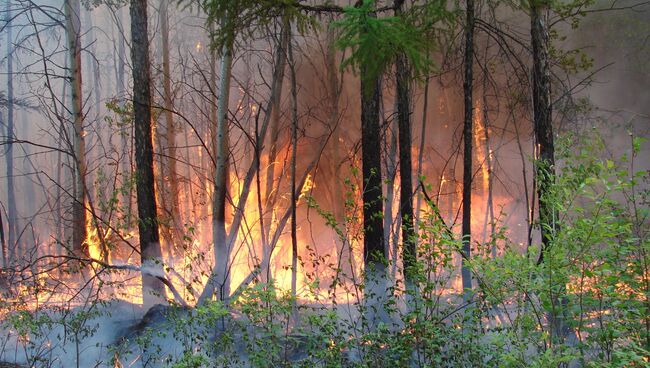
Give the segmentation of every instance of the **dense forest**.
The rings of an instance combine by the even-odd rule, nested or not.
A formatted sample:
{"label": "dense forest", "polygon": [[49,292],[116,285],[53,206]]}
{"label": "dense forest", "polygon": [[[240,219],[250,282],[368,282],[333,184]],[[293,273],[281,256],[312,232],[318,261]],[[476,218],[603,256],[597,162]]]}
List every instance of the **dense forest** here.
{"label": "dense forest", "polygon": [[406,0],[6,0],[0,8],[0,367],[650,367],[650,121],[650,3],[639,0],[486,1]]}

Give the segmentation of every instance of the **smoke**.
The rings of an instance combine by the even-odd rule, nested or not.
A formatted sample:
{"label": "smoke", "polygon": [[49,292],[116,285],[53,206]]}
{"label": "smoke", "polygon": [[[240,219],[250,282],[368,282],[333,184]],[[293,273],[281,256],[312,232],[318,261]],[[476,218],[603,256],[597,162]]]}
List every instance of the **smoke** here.
{"label": "smoke", "polygon": [[[349,71],[328,70],[326,37],[296,37],[299,131],[297,175],[309,175],[298,208],[301,290],[305,296],[311,284],[326,288],[337,274],[344,280],[339,291],[361,280],[360,203],[360,121],[358,76]],[[15,61],[20,71],[14,78],[18,96],[39,110],[18,110],[16,137],[31,141],[15,149],[18,210],[23,235],[18,253],[27,263],[37,255],[66,255],[70,199],[69,117],[66,112],[65,55],[61,29],[46,30],[22,15],[17,20],[25,31],[43,31],[44,49],[25,33],[17,32]],[[624,10],[588,14],[578,29],[560,28],[568,37],[563,49],[579,49],[596,62],[592,68],[572,75],[556,92],[559,96],[567,88],[575,92],[571,99],[558,99],[555,111],[560,132],[579,132],[597,127],[605,137],[612,158],[630,151],[630,135],[650,137],[650,63],[648,4]],[[525,68],[514,71],[502,49],[484,33],[477,34],[480,63],[476,65],[476,146],[472,236],[479,242],[490,241],[493,220],[506,227],[509,241],[523,249],[528,241],[528,216],[532,193],[532,159],[534,155]],[[194,290],[205,284],[213,257],[209,227],[212,180],[210,106],[215,89],[208,84],[211,59],[203,20],[190,9],[173,11],[172,61],[176,112],[181,123],[177,137],[184,240],[178,244],[163,244],[165,264],[173,270],[175,283],[184,278],[177,294],[192,303]],[[99,68],[84,68],[84,89],[88,131],[89,171],[88,185],[97,201],[97,214],[109,230],[107,238],[116,265],[138,264],[137,239],[133,233],[131,190],[130,126],[127,109],[120,101],[129,94],[120,88],[118,80],[125,78],[128,90],[128,55],[120,55],[120,44],[129,33],[125,11],[100,7],[90,13],[95,32],[85,32],[84,44],[94,45],[94,55],[84,54]],[[231,276],[235,288],[258,264],[262,258],[258,210],[272,220],[271,229],[277,229],[289,205],[290,109],[289,82],[284,84],[278,142],[254,142],[256,124],[265,112],[275,44],[270,39],[240,40],[231,97],[231,189],[228,222],[234,215],[241,184],[253,160],[256,144],[261,147],[260,188],[253,184],[245,209],[247,215],[234,251]],[[36,311],[31,317],[59,321],[40,325],[28,342],[19,334],[20,320],[7,321],[0,342],[6,341],[0,359],[27,364],[34,356],[47,357],[57,366],[106,364],[117,354],[124,363],[136,361],[141,365],[160,350],[176,359],[186,350],[173,334],[149,336],[145,327],[166,330],[166,309],[152,309],[151,319],[138,329],[145,311],[129,302],[112,301],[74,309]],[[414,85],[412,124],[414,157],[422,154],[422,177],[446,224],[455,230],[459,221],[462,169],[461,151],[462,83],[457,68],[460,53],[452,52],[439,65],[445,72]],[[382,122],[382,151],[384,163],[387,223],[386,238],[398,244],[396,137],[393,70],[388,70],[383,79]],[[271,258],[272,274],[280,285],[289,285],[290,248],[285,227]],[[277,172],[271,188],[277,200],[273,208],[266,208],[265,174],[269,166],[268,147],[278,144]],[[336,310],[347,324],[361,318],[349,293],[344,293],[347,298]],[[159,46],[157,22],[152,22],[154,78],[160,88]],[[137,278],[141,271],[156,277],[172,277],[158,265],[146,264],[132,270]],[[498,15],[527,30],[526,19],[514,19],[510,11]],[[401,265],[394,246],[388,274]],[[369,285],[369,291],[380,296],[387,286],[381,283]],[[46,88],[42,56],[54,80]],[[330,74],[336,75],[338,91],[331,91]],[[639,158],[637,169],[649,169],[650,162]],[[516,55],[527,61],[527,51],[518,48]],[[451,275],[447,288],[459,288]],[[648,157],[650,151],[646,143],[640,157]],[[127,66],[127,72],[119,72],[122,57]],[[194,312],[184,310],[179,318],[189,318]],[[165,149],[158,146],[157,157],[165,157]],[[391,317],[380,314],[377,319],[388,323]],[[428,101],[424,101],[424,85],[428,82]],[[145,350],[133,340],[151,344]],[[6,191],[0,190],[2,203],[6,203]],[[340,51],[333,56],[337,62],[343,57]],[[160,90],[153,101],[160,106]],[[578,107],[580,113],[562,114]],[[202,328],[188,322],[186,328]],[[604,1],[593,7],[606,8]],[[38,22],[48,20],[41,13]],[[3,175],[0,188],[6,187]]]}
{"label": "smoke", "polygon": [[[631,136],[650,138],[650,97],[647,87],[650,82],[650,68],[647,61],[650,56],[650,25],[647,20],[650,7],[647,3],[627,1],[613,5],[606,1],[597,1],[593,9],[607,9],[614,6],[614,10],[590,13],[583,19],[577,32],[571,33],[567,41],[567,47],[579,49],[589,58],[593,58],[593,68],[575,78],[587,78],[588,86],[577,93],[577,97],[588,99],[591,110],[589,115],[592,119],[586,122],[586,128],[597,126],[606,140],[610,153],[614,158],[631,151]],[[639,160],[637,168],[641,170],[650,168],[646,160]],[[641,147],[641,156],[646,156],[650,153],[648,145],[644,143]]]}

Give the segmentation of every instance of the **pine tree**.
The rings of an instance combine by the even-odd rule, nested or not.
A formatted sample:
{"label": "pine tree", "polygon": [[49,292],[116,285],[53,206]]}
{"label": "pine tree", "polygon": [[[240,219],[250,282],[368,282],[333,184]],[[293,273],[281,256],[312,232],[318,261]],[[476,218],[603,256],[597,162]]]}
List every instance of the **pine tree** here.
{"label": "pine tree", "polygon": [[151,120],[151,105],[149,45],[147,26],[147,0],[131,0],[130,8],[131,28],[131,54],[133,69],[133,101],[135,136],[136,186],[141,259],[143,271],[142,282],[143,306],[148,307],[160,301],[164,295],[164,287],[160,280],[150,275],[158,273],[162,274],[162,267],[161,263],[162,256],[159,237],[155,195],[153,165],[153,150]]}

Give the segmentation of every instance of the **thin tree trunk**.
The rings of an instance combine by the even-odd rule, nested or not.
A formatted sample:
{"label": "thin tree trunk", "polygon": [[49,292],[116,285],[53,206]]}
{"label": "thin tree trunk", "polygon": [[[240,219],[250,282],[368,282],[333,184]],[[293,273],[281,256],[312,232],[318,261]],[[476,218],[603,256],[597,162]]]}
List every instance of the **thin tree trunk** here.
{"label": "thin tree trunk", "polygon": [[[244,215],[244,210],[252,182],[259,168],[259,160],[260,154],[257,152],[240,188],[242,188],[229,232],[227,242],[229,249],[234,246],[242,219]],[[277,243],[287,221],[290,215],[290,210],[288,210],[283,217],[280,218],[274,231],[274,235],[269,241],[269,247],[263,251],[263,255],[260,267],[252,271],[236,289],[235,294],[262,273],[265,268],[270,267],[270,261],[274,247]],[[286,60],[284,48],[285,43],[281,42],[279,46],[280,48],[276,54],[271,90],[271,95],[266,108],[264,111],[270,111],[279,97],[282,81],[279,77],[285,73],[279,68],[284,68]],[[263,142],[266,138],[268,128],[270,124],[271,114],[266,114],[256,138],[256,142]],[[304,185],[308,175],[316,164],[318,156],[308,166],[304,174],[297,185],[299,193]],[[203,303],[212,292],[211,290],[212,284],[208,284],[202,293],[198,300],[198,304]],[[319,150],[320,155],[325,146],[326,140],[324,140]],[[216,271],[214,268],[212,274],[214,278]],[[260,146],[258,143],[258,151]]]}
{"label": "thin tree trunk", "polygon": [[[91,10],[86,10],[83,12],[84,16],[85,28],[87,31],[85,34],[86,42],[84,43],[88,45],[90,55],[85,58],[86,62],[86,73],[88,74],[92,72],[92,94],[94,102],[92,108],[94,115],[89,121],[85,119],[87,124],[98,123],[100,120],[101,106],[100,102],[101,98],[100,77],[99,66],[95,59],[96,51],[96,40],[94,30],[93,19]],[[98,129],[94,131],[98,139],[102,139],[101,134],[105,131]],[[91,176],[87,178],[90,183],[94,183],[95,181]],[[108,214],[102,213],[101,217],[108,217]],[[98,197],[107,193],[96,193]],[[96,191],[101,192],[103,188],[96,188]],[[91,160],[94,158],[90,157],[87,159]],[[88,144],[92,146],[92,142]]]}
{"label": "thin tree trunk", "polygon": [[283,88],[287,57],[285,54],[288,44],[289,36],[289,25],[283,20],[278,49],[277,51],[281,57],[279,60],[280,64],[277,69],[278,81],[277,99],[275,97],[271,112],[269,146],[268,163],[266,176],[265,197],[265,214],[263,220],[265,228],[262,231],[262,242],[267,247],[270,234],[273,217],[273,209],[275,204],[276,194],[274,191],[275,173],[276,163],[279,145],[280,129],[280,117],[282,98],[282,86]]}
{"label": "thin tree trunk", "polygon": [[[417,252],[414,228],[412,176],[412,157],[411,118],[411,88],[409,82],[409,66],[405,54],[398,54],[396,61],[396,74],[397,106],[399,134],[400,189],[400,208],[403,252],[404,274],[407,288],[413,288],[413,273],[417,260]],[[401,16],[404,0],[395,0],[395,12],[397,16]]]}
{"label": "thin tree trunk", "polygon": [[135,154],[136,166],[138,174],[136,186],[139,222],[138,220],[142,268],[154,271],[142,274],[142,283],[143,305],[148,307],[161,300],[164,295],[164,288],[162,283],[156,278],[150,275],[163,272],[160,263],[162,257],[158,229],[158,223],[156,211],[153,166],[153,151],[151,121],[151,103],[149,45],[147,27],[147,5],[146,0],[131,0],[130,10],[132,43],[131,53],[134,83],[133,90],[133,100],[135,135]]}
{"label": "thin tree trunk", "polygon": [[[194,191],[192,161],[192,155],[190,147],[189,135],[187,130],[184,135],[185,153],[187,158],[186,173],[186,186],[185,203],[186,211],[185,215],[188,220],[193,218],[192,210],[194,209],[194,203],[196,203],[194,195]],[[208,203],[207,195],[210,181],[207,177],[202,177],[203,182],[199,184],[199,188],[201,189],[205,199],[201,206],[201,220],[207,219],[210,213],[210,206]],[[214,166],[211,161],[203,159],[206,155],[204,151],[199,164],[202,164],[204,160],[207,164],[200,167],[205,167],[206,171],[212,178]],[[207,141],[211,139],[212,135],[208,134]],[[199,155],[202,147],[198,147],[197,150]],[[216,113],[215,115],[215,119],[209,123],[216,122]]]}
{"label": "thin tree trunk", "polygon": [[[426,131],[428,106],[428,102],[429,86],[430,81],[427,77],[424,88],[422,118],[419,147],[418,156],[417,181],[422,177],[423,168],[423,164],[424,150],[426,138]],[[415,233],[418,234],[419,233],[418,226],[420,217],[422,197],[421,195],[416,198],[415,219]]]}
{"label": "thin tree trunk", "polygon": [[[269,241],[269,249],[263,253],[262,264],[268,267],[275,248],[291,215],[291,208],[288,208],[283,215],[278,217],[278,222]],[[299,180],[297,180],[296,191],[296,197],[303,190],[306,180],[316,165],[326,145],[328,138],[324,138],[321,142],[316,155],[306,168]],[[262,268],[257,268],[250,272],[236,288],[233,292],[232,297],[238,295],[251,282],[262,273]],[[232,232],[237,228],[231,228],[229,239],[229,243],[234,243],[236,233]],[[249,194],[243,191],[241,198],[244,198],[244,202],[239,203],[237,208],[242,208],[245,203],[245,197]],[[263,125],[261,131],[266,132],[266,126]],[[236,213],[244,213],[238,209]],[[247,189],[247,184],[242,186]],[[232,224],[237,224],[234,220]],[[198,299],[200,304],[202,299]]]}
{"label": "thin tree trunk", "polygon": [[296,167],[298,124],[298,114],[296,72],[295,70],[296,66],[293,57],[293,50],[291,40],[288,41],[288,56],[290,69],[292,105],[291,111],[292,127],[292,143],[291,166],[291,240],[292,248],[291,281],[292,313],[294,320],[297,318],[297,271],[298,263],[297,220],[297,213],[296,209],[297,205],[296,180]]}
{"label": "thin tree trunk", "polygon": [[12,140],[15,139],[14,128],[14,104],[13,75],[13,26],[11,22],[12,15],[11,8],[11,1],[7,0],[6,7],[7,37],[7,112],[6,138],[10,141],[8,142],[5,154],[6,169],[7,191],[7,250],[8,258],[6,263],[12,264],[15,259],[17,230],[19,228],[17,223],[18,219],[15,198],[14,176],[13,169],[14,164],[13,153],[13,145]]}
{"label": "thin tree trunk", "polygon": [[522,176],[526,206],[527,226],[526,238],[527,242],[526,244],[527,256],[530,257],[529,251],[532,245],[532,235],[534,219],[534,194],[531,199],[528,188],[528,175],[526,167],[528,162],[525,155],[521,142],[521,136],[519,130],[519,125],[518,125],[513,112],[510,112],[510,117],[512,120],[515,132],[516,142],[518,147],[519,157],[521,161],[522,169]]}
{"label": "thin tree trunk", "polygon": [[[132,144],[132,125],[121,127],[122,131],[120,135],[121,139],[122,152],[121,165],[122,184],[127,190],[122,197],[125,212],[123,216],[123,221],[131,222],[133,198],[133,187],[130,183],[130,179],[132,174],[132,159],[130,141]],[[126,50],[125,41],[122,31],[119,31],[118,52],[116,74],[116,80],[117,94],[120,107],[124,107],[125,95],[126,90],[125,79]],[[117,13],[117,22],[122,22],[124,15],[124,8],[120,8]],[[119,30],[123,29],[122,25],[118,24]]]}
{"label": "thin tree trunk", "polygon": [[379,104],[380,95],[379,80],[366,81],[362,78],[368,73],[362,67],[361,96],[362,166],[363,194],[362,196],[363,204],[364,242],[364,258],[367,269],[374,268],[383,268],[383,263],[388,258],[384,246],[383,211],[381,158],[380,147]]}
{"label": "thin tree trunk", "polygon": [[[342,184],[343,180],[339,169],[342,163],[341,144],[341,130],[339,126],[340,113],[339,108],[340,86],[336,61],[336,36],[333,27],[328,27],[327,38],[326,61],[327,88],[329,104],[329,120],[328,125],[332,130],[332,165],[334,176],[332,183],[332,205],[334,217],[339,228],[345,227],[345,212],[344,197],[345,189]],[[345,276],[350,277],[354,274],[354,261],[351,248],[348,242],[338,236],[335,241],[335,245],[341,248],[337,250],[338,256],[337,258],[338,264],[337,270],[340,270]]]}
{"label": "thin tree trunk", "polygon": [[[557,231],[556,224],[558,213],[554,206],[551,191],[555,181],[554,140],[552,122],[551,85],[549,59],[549,48],[548,3],[544,1],[531,1],[531,33],[533,64],[533,88],[532,93],[534,116],[534,129],[535,141],[538,155],[535,162],[535,172],[542,248],[537,262],[538,266],[545,262],[545,255],[552,245]],[[558,285],[549,289],[551,306],[548,317],[551,344],[562,344],[570,332],[565,320],[565,311],[568,302],[566,296],[566,283],[558,279],[551,285]]]}
{"label": "thin tree trunk", "polygon": [[[56,184],[56,217],[57,240],[60,244],[64,244],[65,230],[64,211],[61,200],[62,196],[62,190],[64,185],[63,178],[65,170],[63,170],[64,164],[62,152],[65,148],[67,134],[63,118],[62,120],[61,118],[58,133],[58,148],[61,148],[57,153]],[[66,106],[66,100],[68,93],[69,83],[62,83],[61,106]],[[65,70],[69,66],[67,57],[65,61]]]}
{"label": "thin tree trunk", "polygon": [[[229,145],[228,112],[232,63],[233,39],[227,41],[222,50],[220,78],[220,92],[218,103],[218,111],[216,135],[216,164],[214,182],[212,232],[213,230],[213,242],[216,271],[215,277],[211,282],[218,288],[217,293],[218,300],[226,300],[229,296],[228,262],[230,257],[230,252],[227,243],[227,235],[225,225],[225,205],[226,205]],[[225,18],[223,22],[229,22]]]}
{"label": "thin tree trunk", "polygon": [[462,225],[463,252],[465,255],[462,260],[462,266],[461,270],[462,280],[462,286],[465,291],[464,296],[472,287],[471,273],[465,257],[471,258],[471,208],[472,178],[473,174],[472,169],[473,154],[472,150],[473,136],[473,50],[474,41],[473,39],[474,33],[474,0],[467,0],[466,17],[465,44],[464,67],[465,78],[464,79],[464,107],[465,111],[464,115],[463,134],[464,147],[463,166]]}
{"label": "thin tree trunk", "polygon": [[[216,155],[217,150],[216,143],[217,139],[216,134],[216,130],[218,118],[218,99],[213,87],[209,90],[214,91],[210,96],[210,103],[209,116],[210,122],[208,130],[211,154]],[[208,176],[204,182],[206,199],[206,203],[205,207],[210,210],[210,216],[212,213],[212,204],[208,204],[207,190],[211,182],[214,177],[216,168],[213,160],[207,160],[209,170],[207,170]],[[217,51],[211,48],[210,51],[210,82],[213,86],[217,86]],[[189,164],[188,166],[188,187],[189,193],[193,193],[190,188],[191,184],[191,169]],[[192,204],[186,199],[188,211]],[[210,32],[213,32],[213,25],[210,25]],[[186,147],[188,147],[187,134],[186,135]],[[187,148],[188,160],[189,162],[189,148]],[[206,219],[208,214],[206,211]]]}
{"label": "thin tree trunk", "polygon": [[363,245],[364,265],[364,299],[366,306],[366,310],[363,316],[370,329],[376,328],[378,322],[386,317],[384,303],[386,291],[386,265],[388,261],[388,248],[385,242],[383,223],[383,188],[381,162],[380,108],[381,84],[379,76],[369,78],[369,69],[363,64],[360,69],[361,131],[362,171],[362,197],[364,241]]}
{"label": "thin tree trunk", "polygon": [[487,212],[485,217],[486,221],[484,228],[487,233],[487,224],[489,223],[490,227],[491,256],[496,259],[497,253],[496,243],[492,238],[495,232],[495,221],[493,191],[493,168],[489,129],[489,120],[488,101],[486,93],[486,78],[484,78],[483,89],[483,111],[484,133],[486,152],[485,163],[487,166],[487,173],[488,177],[487,180],[488,190],[486,202]]}
{"label": "thin tree trunk", "polygon": [[[399,214],[399,207],[395,219],[393,212],[393,205],[396,199],[394,182],[397,176],[398,158],[398,133],[399,129],[397,119],[392,118],[383,137],[383,142],[385,155],[384,160],[385,176],[387,184],[384,205],[383,221],[384,239],[385,243],[384,248],[387,255],[390,258],[392,265],[389,276],[394,277],[397,272],[399,253],[398,255],[399,228],[401,221]],[[380,101],[380,116],[385,118],[385,114],[383,106],[383,101]]]}
{"label": "thin tree trunk", "polygon": [[94,28],[92,16],[92,11],[86,9],[84,12],[84,28],[88,30],[85,34],[86,41],[84,42],[88,45],[90,56],[86,58],[86,69],[88,74],[92,70],[93,82],[93,92],[94,104],[93,108],[94,114],[93,120],[96,121],[99,119],[100,109],[101,90],[99,88],[100,83],[99,76],[99,68],[98,64],[94,62],[94,57],[96,54],[96,49],[95,45],[96,41],[94,33]]}
{"label": "thin tree trunk", "polygon": [[4,224],[2,215],[2,211],[0,211],[0,242],[2,254],[2,268],[8,268],[8,259],[7,255],[8,250],[5,237]]}
{"label": "thin tree trunk", "polygon": [[86,188],[85,184],[86,168],[83,112],[82,103],[83,99],[82,92],[81,52],[80,29],[80,0],[66,0],[64,6],[66,17],[66,22],[70,68],[70,78],[72,91],[71,108],[74,126],[74,162],[75,166],[74,175],[74,196],[72,206],[73,225],[72,234],[72,249],[75,256],[82,257],[88,257],[88,250],[85,244],[86,236],[86,213],[85,206]]}
{"label": "thin tree trunk", "polygon": [[[166,146],[164,130],[159,116],[152,120],[153,149],[154,155],[154,183],[155,187],[158,221],[161,249],[163,255],[163,259],[172,259],[173,247],[172,226],[170,226],[169,219],[170,210],[167,202],[170,196],[169,188],[165,180],[168,175],[165,155],[164,152]],[[155,75],[154,79],[158,79]]]}
{"label": "thin tree trunk", "polygon": [[531,31],[533,62],[533,87],[534,133],[537,146],[536,168],[537,188],[542,245],[542,249],[538,262],[543,263],[544,254],[551,244],[555,231],[555,220],[557,216],[548,200],[549,191],[555,177],[554,143],[552,121],[552,109],[550,97],[550,73],[548,56],[548,6],[542,2],[531,2]]}
{"label": "thin tree trunk", "polygon": [[165,113],[167,154],[166,158],[168,170],[169,182],[169,190],[170,194],[169,205],[172,219],[171,223],[173,227],[172,232],[175,247],[183,242],[182,231],[182,222],[180,212],[179,192],[176,162],[176,129],[173,117],[173,107],[171,85],[171,73],[170,66],[168,10],[169,0],[162,0],[160,8],[160,19],[162,39],[163,93]]}

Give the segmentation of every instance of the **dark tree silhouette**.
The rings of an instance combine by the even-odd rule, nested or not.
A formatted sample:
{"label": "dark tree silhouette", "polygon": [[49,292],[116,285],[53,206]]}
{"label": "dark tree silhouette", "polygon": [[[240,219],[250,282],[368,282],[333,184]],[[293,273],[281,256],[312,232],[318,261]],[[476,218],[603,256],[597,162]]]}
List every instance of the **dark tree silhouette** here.
{"label": "dark tree silhouette", "polygon": [[[135,154],[137,180],[136,184],[138,215],[139,219],[138,224],[140,241],[141,261],[145,270],[145,264],[150,267],[163,269],[159,263],[162,257],[159,237],[154,184],[152,135],[151,128],[151,102],[149,45],[147,27],[147,0],[132,0],[130,6],[131,28],[131,55],[133,67],[133,94]],[[159,295],[164,295],[164,286],[159,280],[150,275],[155,272],[143,273],[142,278],[143,302],[144,306],[150,306],[159,300]]]}

